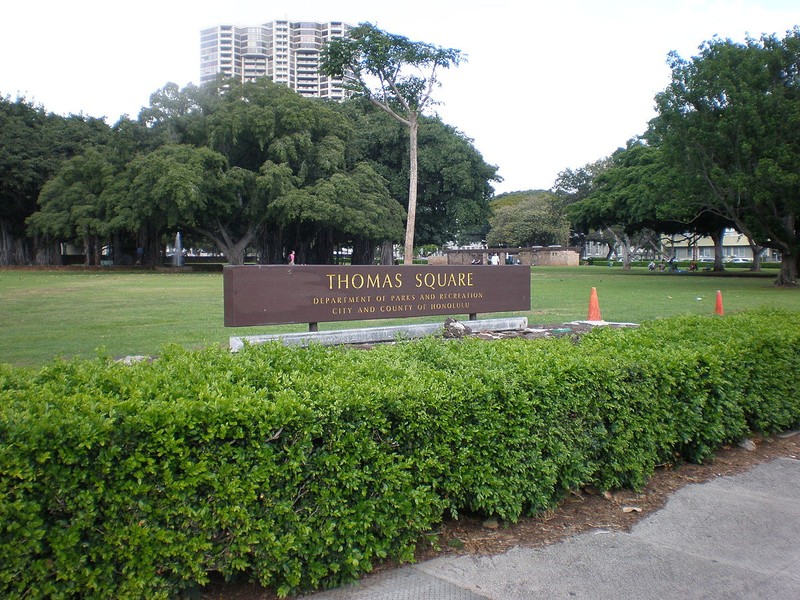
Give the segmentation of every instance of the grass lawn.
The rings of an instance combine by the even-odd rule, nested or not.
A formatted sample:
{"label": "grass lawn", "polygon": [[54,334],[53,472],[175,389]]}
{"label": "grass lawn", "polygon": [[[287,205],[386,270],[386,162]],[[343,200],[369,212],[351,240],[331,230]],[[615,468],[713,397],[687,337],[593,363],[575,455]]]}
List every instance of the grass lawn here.
{"label": "grass lawn", "polygon": [[[222,274],[216,273],[194,273],[61,270],[0,270],[0,362],[21,366],[40,366],[56,357],[93,357],[100,347],[111,356],[154,355],[168,342],[192,349],[215,344],[227,346],[229,336],[308,330],[306,325],[230,329],[223,326]],[[586,319],[591,286],[597,289],[602,316],[607,321],[639,322],[682,314],[714,314],[716,290],[722,291],[726,313],[768,305],[800,312],[800,290],[776,289],[772,284],[774,277],[732,276],[719,277],[700,274],[652,273],[643,268],[624,273],[620,268],[597,267],[533,268],[531,312],[512,314],[527,316],[531,325]],[[364,326],[370,323],[383,325],[443,321],[443,317],[363,322],[320,323],[320,330]]]}

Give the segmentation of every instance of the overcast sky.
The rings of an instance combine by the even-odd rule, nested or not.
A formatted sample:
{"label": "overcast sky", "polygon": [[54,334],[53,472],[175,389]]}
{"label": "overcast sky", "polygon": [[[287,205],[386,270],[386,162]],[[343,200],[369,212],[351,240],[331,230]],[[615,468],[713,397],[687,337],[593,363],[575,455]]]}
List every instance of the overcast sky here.
{"label": "overcast sky", "polygon": [[465,52],[468,62],[443,74],[437,110],[444,121],[470,137],[487,162],[498,166],[504,181],[495,186],[497,192],[551,188],[559,171],[578,167],[608,155],[644,130],[654,114],[654,95],[668,85],[667,53],[673,49],[686,59],[696,54],[700,44],[716,35],[742,42],[746,35],[777,34],[781,37],[800,20],[798,0],[563,0],[526,2],[522,0],[397,0],[285,1],[290,10],[270,8],[281,3],[250,0],[15,0],[4,5],[0,22],[0,95],[13,99],[20,95],[54,113],[104,117],[112,124],[125,114],[135,118],[152,93],[171,81],[181,86],[199,82],[199,33],[202,28],[219,24],[254,25],[277,19],[325,21],[338,19],[353,24],[368,21],[389,32]]}

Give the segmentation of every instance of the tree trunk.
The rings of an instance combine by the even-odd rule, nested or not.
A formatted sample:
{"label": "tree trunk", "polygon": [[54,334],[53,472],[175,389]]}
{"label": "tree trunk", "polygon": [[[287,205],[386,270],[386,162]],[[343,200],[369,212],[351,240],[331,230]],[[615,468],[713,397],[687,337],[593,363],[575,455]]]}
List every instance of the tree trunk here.
{"label": "tree trunk", "polygon": [[99,236],[95,235],[91,236],[93,250],[93,254],[94,264],[97,266],[101,265],[101,257],[102,249]]}
{"label": "tree trunk", "polygon": [[30,264],[31,260],[31,247],[28,239],[23,236],[15,236],[12,225],[6,221],[0,218],[0,265],[21,265]]}
{"label": "tree trunk", "polygon": [[11,262],[13,238],[10,233],[10,227],[7,226],[4,220],[0,219],[0,265],[8,265],[12,264]]}
{"label": "tree trunk", "polygon": [[334,252],[336,246],[334,240],[333,229],[327,228],[315,235],[317,246],[316,250],[317,254],[316,264],[334,264]]}
{"label": "tree trunk", "polygon": [[255,229],[250,229],[235,243],[225,227],[220,223],[218,226],[219,235],[208,230],[198,229],[198,232],[212,240],[223,254],[230,265],[240,265],[244,264],[245,260],[246,249],[255,236]]}
{"label": "tree trunk", "polygon": [[91,243],[89,235],[85,234],[83,238],[84,248],[84,266],[91,266],[92,255],[91,248]]}
{"label": "tree trunk", "polygon": [[404,265],[413,265],[413,260],[414,238],[417,197],[418,175],[418,161],[417,157],[418,147],[418,116],[416,112],[410,110],[409,121],[409,188],[406,231],[404,250]]}
{"label": "tree trunk", "polygon": [[[277,264],[282,255],[283,237],[283,230],[279,228],[272,229],[262,226],[258,247],[258,264]],[[307,260],[301,255],[299,247],[297,259],[298,262]]]}
{"label": "tree trunk", "polygon": [[394,244],[390,241],[385,241],[381,244],[380,255],[381,258],[380,263],[382,265],[393,265],[394,263],[393,248]]}
{"label": "tree trunk", "polygon": [[623,266],[623,270],[627,271],[631,271],[631,253],[630,249],[631,245],[630,237],[625,233],[622,237],[622,242]]}
{"label": "tree trunk", "polygon": [[753,255],[753,263],[750,269],[752,271],[760,271],[762,262],[762,254],[765,248],[762,246],[757,244],[753,239],[748,236],[747,239]]}
{"label": "tree trunk", "polygon": [[797,279],[798,273],[798,267],[797,254],[784,252],[782,253],[781,268],[780,272],[775,282],[775,286],[782,287],[797,287],[798,283]]}
{"label": "tree trunk", "polygon": [[149,224],[147,228],[145,252],[146,260],[151,269],[162,266],[163,262],[162,246],[159,239],[159,236],[155,227],[153,224]]}
{"label": "tree trunk", "polygon": [[716,271],[724,271],[723,256],[723,247],[724,229],[718,230],[720,231],[711,232],[710,236],[714,242],[715,254],[715,258],[713,270]]}
{"label": "tree trunk", "polygon": [[371,265],[374,261],[376,244],[373,240],[355,239],[353,242],[351,261],[351,265]]}
{"label": "tree trunk", "polygon": [[49,235],[44,235],[34,234],[32,239],[33,243],[32,247],[33,257],[32,263],[36,265],[62,265],[60,242],[51,239]]}

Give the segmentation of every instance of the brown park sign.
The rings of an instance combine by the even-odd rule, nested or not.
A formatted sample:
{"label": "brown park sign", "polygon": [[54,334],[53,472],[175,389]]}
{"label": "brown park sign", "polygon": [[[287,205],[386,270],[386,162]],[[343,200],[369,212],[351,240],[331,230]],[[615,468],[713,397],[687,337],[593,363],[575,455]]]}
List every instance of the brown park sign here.
{"label": "brown park sign", "polygon": [[468,314],[472,320],[480,313],[530,310],[530,267],[525,265],[473,266],[343,266],[308,265],[249,266],[226,266],[223,273],[224,285],[224,325],[234,327],[308,322],[314,328],[318,322]]}

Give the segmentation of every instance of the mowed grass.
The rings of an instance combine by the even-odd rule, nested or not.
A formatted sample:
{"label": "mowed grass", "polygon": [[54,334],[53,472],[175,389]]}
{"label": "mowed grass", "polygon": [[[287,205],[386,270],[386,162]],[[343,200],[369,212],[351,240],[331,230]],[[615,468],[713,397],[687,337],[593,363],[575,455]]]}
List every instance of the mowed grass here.
{"label": "mowed grass", "polygon": [[[164,345],[174,343],[190,349],[213,345],[227,346],[230,336],[307,330],[306,324],[234,329],[223,326],[223,287],[221,274],[136,271],[0,270],[0,362],[18,366],[38,367],[58,357],[91,357],[103,352],[115,358],[130,355],[157,355]],[[530,325],[558,323],[586,319],[591,288],[597,289],[602,316],[606,321],[637,322],[685,314],[714,314],[717,289],[722,292],[725,313],[766,306],[800,311],[800,290],[775,289],[772,277],[733,276],[715,277],[704,274],[677,274],[651,273],[643,269],[623,272],[620,268],[596,267],[533,268],[531,312],[513,314],[528,317]],[[320,323],[321,330],[364,326],[443,321],[443,317],[352,322]]]}

